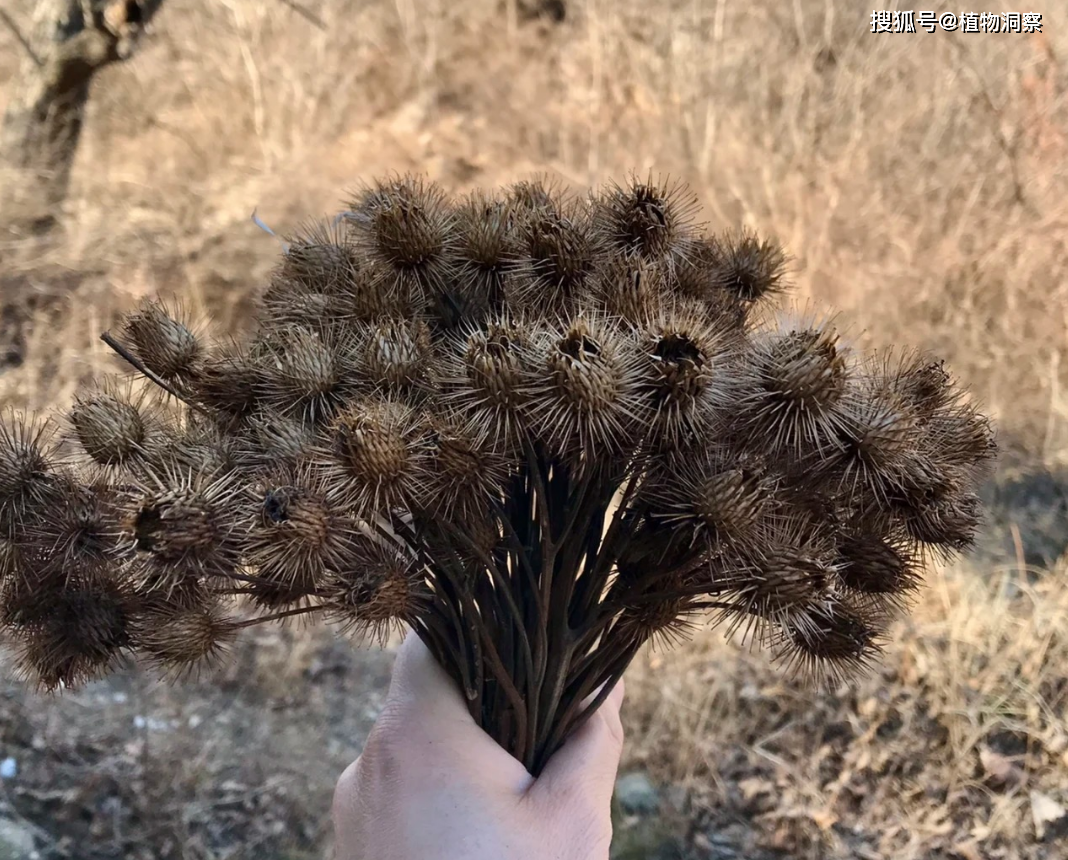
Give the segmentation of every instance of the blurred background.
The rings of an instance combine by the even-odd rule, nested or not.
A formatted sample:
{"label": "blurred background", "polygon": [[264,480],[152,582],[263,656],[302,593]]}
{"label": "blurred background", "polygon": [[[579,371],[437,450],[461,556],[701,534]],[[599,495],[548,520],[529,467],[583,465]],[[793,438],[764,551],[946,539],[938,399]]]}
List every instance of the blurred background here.
{"label": "blurred background", "polygon": [[[997,420],[1003,459],[985,491],[990,510],[978,550],[961,562],[929,571],[928,583],[870,675],[831,690],[813,690],[788,677],[765,656],[701,630],[676,651],[645,651],[628,674],[627,749],[617,796],[616,858],[1052,860],[1068,856],[1068,204],[1068,1],[1046,3],[1040,33],[871,33],[872,9],[846,0],[234,0],[1,0],[0,44],[0,407],[44,411],[67,406],[76,387],[119,366],[97,336],[143,296],[174,296],[219,334],[242,328],[280,248],[250,217],[253,212],[280,235],[339,209],[346,192],[383,173],[419,171],[455,193],[546,173],[575,190],[648,172],[690,182],[711,230],[745,225],[786,245],[798,301],[837,308],[850,339],[866,346],[905,343],[937,352]],[[19,681],[6,657],[0,687],[0,857],[308,860],[330,856],[329,802],[335,778],[355,755],[384,698],[392,651],[362,648],[323,629],[250,631],[225,669],[172,687],[133,669],[79,691],[45,698]],[[976,0],[975,13],[1014,12]]]}

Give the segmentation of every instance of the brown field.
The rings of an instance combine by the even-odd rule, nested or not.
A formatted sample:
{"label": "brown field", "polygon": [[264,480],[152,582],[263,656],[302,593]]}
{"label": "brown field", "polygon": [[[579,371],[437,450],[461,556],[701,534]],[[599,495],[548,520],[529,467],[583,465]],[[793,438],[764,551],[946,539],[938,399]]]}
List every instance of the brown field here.
{"label": "brown field", "polygon": [[[869,8],[841,0],[690,0],[462,0],[458,2],[310,0],[311,19],[280,0],[169,0],[137,55],[97,79],[61,227],[44,238],[0,232],[0,407],[62,409],[86,378],[119,367],[96,337],[141,296],[175,295],[220,332],[239,328],[279,249],[249,218],[253,211],[280,234],[338,208],[346,190],[385,172],[419,171],[456,192],[546,172],[576,189],[649,171],[691,182],[711,228],[747,226],[780,239],[790,253],[797,300],[837,308],[851,337],[866,345],[906,343],[939,352],[998,421],[1003,460],[987,491],[992,513],[975,555],[937,570],[870,676],[819,692],[785,676],[765,655],[704,631],[677,651],[644,653],[628,676],[626,763],[661,785],[661,815],[620,815],[619,858],[1056,859],[1068,851],[1068,385],[1068,2],[1046,3],[1043,34],[872,34]],[[380,707],[390,656],[351,649],[324,632],[290,629],[248,637],[231,669],[169,690],[136,671],[51,700],[38,697],[8,673],[0,688],[0,757],[18,760],[18,776],[0,781],[0,818],[34,832],[40,858],[313,858],[329,852],[329,791]],[[21,59],[17,42],[0,26],[0,110]],[[13,0],[12,17],[27,21],[31,0]],[[974,11],[1010,11],[978,2]]]}

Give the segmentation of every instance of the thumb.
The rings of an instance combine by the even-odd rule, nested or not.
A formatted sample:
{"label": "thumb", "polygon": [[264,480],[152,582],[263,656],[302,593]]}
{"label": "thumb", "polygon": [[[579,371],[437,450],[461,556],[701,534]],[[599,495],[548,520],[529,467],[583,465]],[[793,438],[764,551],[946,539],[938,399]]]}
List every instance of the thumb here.
{"label": "thumb", "polygon": [[624,736],[620,713],[624,695],[624,685],[621,679],[599,708],[564,744],[552,757],[527,794],[532,802],[558,808],[562,801],[568,803],[581,798],[596,809],[608,814],[622,752]]}

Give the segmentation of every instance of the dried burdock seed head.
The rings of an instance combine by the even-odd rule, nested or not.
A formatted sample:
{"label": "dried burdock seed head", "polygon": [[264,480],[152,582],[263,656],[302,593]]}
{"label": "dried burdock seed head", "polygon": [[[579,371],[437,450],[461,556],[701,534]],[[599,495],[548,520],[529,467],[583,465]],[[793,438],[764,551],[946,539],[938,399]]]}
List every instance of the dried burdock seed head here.
{"label": "dried burdock seed head", "polygon": [[456,237],[456,279],[460,297],[471,312],[481,315],[501,308],[505,297],[512,250],[514,243],[515,212],[514,205],[477,190],[457,209]]}
{"label": "dried burdock seed head", "polygon": [[104,672],[108,666],[130,642],[131,612],[131,597],[124,589],[109,578],[96,577],[82,581],[68,583],[67,587],[53,596],[46,613],[25,630],[23,640],[22,669],[44,689],[53,690],[61,686],[76,686]]}
{"label": "dried burdock seed head", "polygon": [[681,298],[699,302],[706,310],[707,315],[720,329],[742,336],[745,330],[751,304],[723,286],[720,277],[721,250],[717,240],[706,238],[694,238],[688,244],[688,256],[673,267],[669,284],[671,291]]}
{"label": "dried burdock seed head", "polygon": [[609,319],[580,314],[563,327],[548,326],[537,332],[531,349],[530,376],[523,408],[527,424],[535,435],[561,456],[581,455],[585,459],[615,456],[632,448],[648,426],[649,415],[640,397],[641,364],[631,335]]}
{"label": "dried burdock seed head", "polygon": [[332,619],[364,636],[383,641],[395,626],[413,621],[425,612],[431,598],[426,582],[426,571],[409,552],[385,538],[374,538],[364,535],[357,542],[357,561],[351,568],[326,575],[321,591],[322,601]]}
{"label": "dried burdock seed head", "polygon": [[673,446],[687,434],[706,432],[722,410],[735,401],[742,381],[739,344],[731,332],[710,319],[700,306],[690,300],[663,307],[642,329],[645,366],[643,376],[643,396],[654,413],[661,444]]}
{"label": "dried burdock seed head", "polygon": [[515,208],[517,212],[527,214],[538,211],[558,211],[559,206],[572,202],[570,197],[564,193],[559,183],[547,177],[537,177],[530,180],[523,180],[512,185],[508,190],[508,200]]}
{"label": "dried burdock seed head", "polygon": [[198,402],[228,423],[240,423],[255,407],[258,393],[262,383],[262,370],[243,346],[230,344],[213,349],[206,354],[190,384],[192,396]]}
{"label": "dried burdock seed head", "polygon": [[511,461],[502,445],[493,441],[478,416],[451,411],[427,416],[429,451],[426,507],[432,512],[467,521],[467,512],[482,512],[487,497],[500,497]]}
{"label": "dried burdock seed head", "polygon": [[778,656],[790,669],[801,672],[817,680],[825,679],[833,683],[839,682],[864,669],[880,650],[878,642],[879,633],[865,616],[839,603],[832,602],[807,617],[803,627],[786,624],[778,641]]}
{"label": "dried burdock seed head", "polygon": [[713,546],[724,544],[746,549],[754,547],[761,538],[760,525],[764,517],[776,508],[775,479],[756,457],[728,449],[712,450],[698,448],[694,450],[680,449],[667,459],[646,491],[655,515],[665,522],[679,525],[690,523],[696,535],[705,536]]}
{"label": "dried burdock seed head", "polygon": [[409,176],[378,184],[366,190],[353,206],[348,219],[358,246],[374,261],[380,264],[379,275],[400,289],[415,289],[423,295],[425,301],[433,303],[443,294],[451,294],[451,282],[455,264],[453,249],[455,242],[454,215],[443,193],[437,186],[415,177]]}
{"label": "dried burdock seed head", "polygon": [[361,374],[375,384],[391,389],[431,388],[433,381],[431,375],[432,344],[430,328],[424,321],[392,320],[368,325],[362,333],[359,355],[359,370]]}
{"label": "dried burdock seed head", "polygon": [[754,337],[749,356],[753,385],[740,404],[744,416],[741,422],[745,433],[771,450],[799,455],[809,450],[825,448],[834,437],[841,422],[841,403],[846,392],[850,374],[848,354],[842,347],[837,333],[830,325],[800,321]]}
{"label": "dried burdock seed head", "polygon": [[524,400],[524,367],[531,345],[532,327],[524,322],[502,318],[490,318],[486,325],[451,336],[444,350],[441,380],[444,399],[452,409],[482,415],[486,433],[496,442],[512,441],[518,430],[518,411]]}
{"label": "dried burdock seed head", "polygon": [[591,280],[590,287],[592,304],[600,311],[619,318],[636,327],[647,324],[655,315],[668,294],[668,282],[661,264],[648,261],[641,257],[616,254],[609,257]]}
{"label": "dried burdock seed head", "polygon": [[669,266],[686,257],[688,242],[692,232],[692,219],[697,207],[697,196],[681,183],[653,181],[651,177],[646,181],[633,180],[625,186],[614,186],[595,200],[594,222],[596,231],[609,247],[650,260],[664,261]]}
{"label": "dried burdock seed head", "polygon": [[317,442],[314,426],[294,415],[286,415],[261,408],[251,415],[247,421],[248,431],[239,442],[236,452],[238,460],[254,469],[258,467],[274,467],[291,465],[311,455]]}
{"label": "dried burdock seed head", "polygon": [[321,474],[309,466],[274,473],[258,485],[253,496],[252,526],[245,540],[244,558],[254,571],[257,579],[265,580],[267,585],[292,594],[309,595],[314,593],[317,581],[326,571],[347,569],[353,562],[353,539],[357,532],[355,523],[345,510],[329,498],[327,482]]}
{"label": "dried burdock seed head", "polygon": [[346,364],[344,349],[326,339],[318,332],[306,328],[294,326],[284,328],[272,334],[261,346],[264,352],[261,379],[261,396],[264,403],[277,411],[297,415],[309,421],[317,421],[331,414],[345,396],[349,373]]}
{"label": "dried burdock seed head", "polygon": [[713,274],[712,284],[728,292],[743,302],[752,303],[783,291],[786,257],[780,246],[770,240],[762,240],[749,232],[743,231],[737,234],[724,236],[719,241],[717,258],[711,270]]}
{"label": "dried burdock seed head", "polygon": [[134,491],[124,505],[124,533],[137,552],[147,554],[160,563],[184,569],[190,568],[208,574],[230,572],[236,561],[239,515],[235,501],[241,487],[230,473],[220,476],[174,473],[167,475],[148,475],[142,488]]}
{"label": "dried burdock seed head", "polygon": [[96,463],[107,466],[120,465],[132,459],[145,457],[150,429],[143,410],[144,395],[138,396],[129,389],[123,390],[111,386],[78,394],[68,416],[75,435],[82,448]]}
{"label": "dried burdock seed head", "polygon": [[982,521],[982,509],[980,499],[973,493],[957,490],[939,496],[905,511],[901,520],[909,535],[916,540],[937,547],[947,554],[953,551],[963,551],[973,544],[977,530]]}
{"label": "dried burdock seed head", "polygon": [[357,251],[346,236],[340,218],[307,225],[295,235],[287,238],[288,246],[278,271],[280,278],[289,286],[288,293],[331,295],[347,290],[355,281],[359,268]]}
{"label": "dried burdock seed head", "polygon": [[850,592],[865,596],[885,597],[897,604],[903,604],[907,598],[919,585],[919,578],[915,569],[915,561],[905,542],[866,532],[844,534],[837,542],[836,575],[843,586]]}
{"label": "dried burdock seed head", "polygon": [[616,631],[621,642],[652,643],[654,647],[674,647],[689,639],[697,625],[696,619],[700,611],[692,598],[670,596],[671,589],[667,588],[664,595],[637,595],[622,611],[616,621]]}
{"label": "dried burdock seed head", "polygon": [[515,288],[512,300],[514,307],[535,310],[539,313],[565,313],[572,310],[595,267],[595,250],[587,211],[577,203],[571,202],[559,209],[535,209],[523,215],[517,224],[513,266]]}
{"label": "dried burdock seed head", "polygon": [[83,484],[70,475],[63,475],[58,478],[48,504],[41,507],[31,522],[27,524],[22,540],[23,546],[31,548],[35,566],[39,572],[53,571],[66,577],[101,571],[121,560],[122,555],[120,514],[116,506],[113,488],[100,478]]}
{"label": "dried burdock seed head", "polygon": [[198,605],[168,608],[156,607],[154,611],[147,613],[137,626],[134,638],[135,648],[172,677],[183,677],[221,661],[240,629],[240,625],[225,615],[220,608],[210,603],[202,603]]}
{"label": "dried burdock seed head", "polygon": [[182,382],[195,374],[201,354],[201,346],[197,338],[188,326],[177,318],[180,314],[171,314],[158,300],[147,300],[134,312],[126,316],[123,322],[123,336],[137,357],[151,371],[164,380],[170,382]]}
{"label": "dried burdock seed head", "polygon": [[51,426],[13,413],[0,423],[0,523],[9,528],[16,524],[31,510],[45,500],[54,483],[54,472],[49,444],[53,433]]}
{"label": "dried burdock seed head", "polygon": [[332,496],[342,500],[364,513],[377,512],[418,498],[426,480],[427,441],[424,427],[412,409],[399,401],[366,399],[352,403],[340,413],[330,427],[327,451],[321,456],[328,473],[328,486]]}
{"label": "dried burdock seed head", "polygon": [[943,464],[970,472],[973,481],[985,476],[985,472],[996,457],[997,445],[993,429],[988,419],[977,411],[974,407],[961,405],[942,408],[934,412],[923,427],[923,440],[919,446],[930,456]]}
{"label": "dried burdock seed head", "polygon": [[887,379],[888,383],[906,399],[921,418],[928,418],[938,410],[951,405],[959,398],[959,392],[952,384],[952,380],[943,362],[923,353],[907,353],[902,357],[891,352],[875,362],[875,371]]}

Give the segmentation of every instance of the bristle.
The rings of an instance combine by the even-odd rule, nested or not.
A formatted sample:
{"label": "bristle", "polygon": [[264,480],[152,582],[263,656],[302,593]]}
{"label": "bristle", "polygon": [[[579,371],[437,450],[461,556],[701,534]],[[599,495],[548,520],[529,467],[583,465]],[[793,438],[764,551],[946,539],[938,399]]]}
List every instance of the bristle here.
{"label": "bristle", "polygon": [[394,626],[414,621],[424,612],[430,599],[430,594],[422,567],[401,549],[382,540],[364,536],[357,541],[358,562],[347,570],[330,573],[325,577],[321,592],[323,604],[335,621],[365,637],[382,641]]}
{"label": "bristle", "polygon": [[177,607],[164,612],[159,608],[145,615],[136,628],[133,643],[137,651],[173,678],[187,677],[201,668],[210,667],[221,660],[232,643],[239,629],[238,624],[229,618],[216,606],[209,602],[194,606]]}
{"label": "bristle", "polygon": [[692,231],[692,217],[697,208],[697,197],[681,183],[655,182],[651,179],[643,181],[634,179],[626,186],[613,186],[595,200],[594,228],[611,248],[649,260],[661,261],[672,268],[678,260],[685,260]]}
{"label": "bristle", "polygon": [[197,338],[186,324],[170,314],[159,301],[150,300],[142,303],[138,310],[126,316],[123,322],[124,339],[129,343],[136,355],[148,369],[166,381],[179,383],[195,374],[201,353],[201,346]]}
{"label": "bristle", "polygon": [[144,398],[136,395],[128,389],[124,391],[113,387],[79,393],[69,414],[69,421],[82,448],[98,464],[108,466],[124,464],[131,459],[144,457],[149,440],[150,429],[142,410]]}
{"label": "bristle", "polygon": [[719,239],[716,263],[712,269],[714,285],[730,293],[742,302],[753,303],[783,291],[786,258],[781,248],[772,241],[762,240],[751,233],[743,231],[736,234],[727,234]]}
{"label": "bristle", "polygon": [[377,512],[418,499],[426,480],[427,445],[426,430],[410,407],[398,401],[368,399],[354,402],[338,415],[329,430],[327,448],[319,457],[327,471],[330,494],[363,513]]}
{"label": "bristle", "polygon": [[328,571],[345,569],[355,563],[352,547],[356,531],[355,523],[343,508],[329,498],[326,479],[310,467],[306,466],[276,472],[262,481],[255,494],[251,529],[245,540],[244,558],[254,571],[257,582],[253,586],[253,599],[274,606],[296,602],[315,593],[317,583]]}
{"label": "bristle", "polygon": [[525,396],[523,410],[527,424],[554,451],[564,456],[581,455],[585,458],[610,457],[631,449],[647,428],[651,417],[640,396],[641,366],[630,336],[608,320],[589,315],[579,315],[563,328],[547,327],[536,334],[529,363],[530,379],[524,390]]}
{"label": "bristle", "polygon": [[0,525],[10,529],[35,507],[45,501],[55,481],[50,442],[52,431],[51,426],[15,413],[0,423]]}

